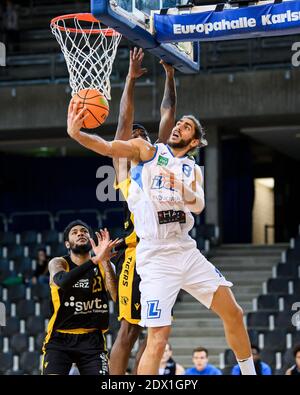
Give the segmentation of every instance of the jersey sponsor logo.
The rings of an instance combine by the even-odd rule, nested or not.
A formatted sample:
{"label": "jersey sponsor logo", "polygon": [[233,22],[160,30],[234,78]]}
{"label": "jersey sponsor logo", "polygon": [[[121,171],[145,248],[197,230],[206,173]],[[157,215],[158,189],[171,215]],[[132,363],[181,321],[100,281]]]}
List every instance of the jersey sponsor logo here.
{"label": "jersey sponsor logo", "polygon": [[168,164],[169,160],[169,159],[164,157],[160,155],[159,155],[157,163],[157,165],[164,166],[166,166]]}
{"label": "jersey sponsor logo", "polygon": [[156,200],[159,202],[163,202],[161,201],[168,202],[178,202],[182,201],[182,200],[180,196],[165,196],[159,195],[155,195],[152,197],[155,201]]}
{"label": "jersey sponsor logo", "polygon": [[124,296],[121,296],[121,303],[126,306],[127,305],[129,301],[128,297]]}
{"label": "jersey sponsor logo", "polygon": [[175,191],[175,190],[172,186],[170,181],[170,177],[168,180],[165,176],[160,175],[155,175],[152,181],[151,188],[151,189],[156,190],[165,189],[173,191]]}
{"label": "jersey sponsor logo", "polygon": [[165,211],[159,211],[158,214],[159,224],[164,224],[176,222],[182,223],[186,223],[186,215],[183,211],[179,210],[178,211],[172,210],[167,210]]}
{"label": "jersey sponsor logo", "polygon": [[80,279],[80,280],[72,286],[75,288],[85,288],[85,289],[89,288],[89,279]]}
{"label": "jersey sponsor logo", "polygon": [[161,309],[158,309],[159,301],[160,300],[150,300],[152,301],[147,301],[148,308],[147,309],[147,318],[150,319],[155,319],[160,318],[161,314]]}
{"label": "jersey sponsor logo", "polygon": [[102,300],[97,298],[95,299],[84,301],[75,301],[75,297],[74,296],[70,296],[70,301],[68,302],[69,301],[64,302],[64,306],[67,307],[75,308],[75,310],[74,314],[84,314],[88,313],[97,312],[106,313],[108,310],[108,306],[106,303],[102,304]]}
{"label": "jersey sponsor logo", "polygon": [[140,304],[139,303],[135,303],[134,305],[136,310],[138,311],[140,308]]}

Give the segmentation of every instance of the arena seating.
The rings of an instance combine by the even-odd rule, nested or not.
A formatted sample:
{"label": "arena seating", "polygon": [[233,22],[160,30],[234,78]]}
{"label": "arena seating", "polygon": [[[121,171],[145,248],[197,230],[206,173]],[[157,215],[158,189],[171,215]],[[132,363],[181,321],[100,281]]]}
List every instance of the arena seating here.
{"label": "arena seating", "polygon": [[[0,285],[1,298],[7,307],[7,325],[3,327],[0,339],[0,348],[4,351],[1,355],[1,374],[38,374],[41,349],[50,312],[49,307],[49,286],[45,284],[30,285],[25,281],[31,278],[35,267],[35,253],[37,248],[45,246],[50,256],[66,253],[62,243],[62,233],[55,229],[46,229],[40,232],[27,229],[18,234],[11,231],[1,233],[0,246],[1,255],[0,260]],[[282,374],[291,362],[291,348],[300,341],[300,331],[291,325],[292,306],[297,300],[300,285],[298,265],[300,255],[299,236],[294,243],[295,247],[290,249],[286,253],[286,263],[280,262],[273,271],[275,278],[270,278],[263,286],[263,293],[254,300],[254,311],[248,314],[247,321],[251,342],[260,346],[262,359],[271,365],[274,373]],[[101,225],[114,229],[113,233],[121,232],[122,215],[120,210],[106,211],[101,218]],[[113,342],[119,325],[112,304],[111,309],[111,327],[107,337],[107,342],[109,349]],[[203,225],[198,230],[198,244],[205,237],[211,237],[211,243],[215,244],[215,232],[212,225]],[[226,350],[224,374],[229,374],[236,359],[230,350]],[[25,283],[5,285],[6,278],[21,275]]]}
{"label": "arena seating", "polygon": [[[254,330],[258,335],[256,341],[251,337],[251,342],[259,346],[261,350],[261,359],[270,365],[274,374],[283,374],[294,362],[292,350],[295,345],[300,344],[300,320],[297,327],[293,321],[292,323],[292,318],[297,309],[291,309],[294,303],[299,302],[300,280],[300,235],[290,241],[291,246],[284,255],[283,262],[278,263],[273,269],[273,277],[263,284],[263,293],[253,300],[253,312],[247,313],[247,324],[249,332]],[[230,372],[231,368],[236,362],[231,350],[226,350],[224,354],[225,364],[224,372]]]}

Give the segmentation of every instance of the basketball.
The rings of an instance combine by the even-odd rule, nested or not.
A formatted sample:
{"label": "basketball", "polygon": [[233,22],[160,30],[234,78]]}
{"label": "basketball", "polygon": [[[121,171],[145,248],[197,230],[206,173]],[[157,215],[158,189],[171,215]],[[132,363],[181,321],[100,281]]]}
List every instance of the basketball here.
{"label": "basketball", "polygon": [[103,94],[99,91],[95,89],[83,89],[78,92],[72,99],[76,102],[80,102],[80,107],[79,105],[78,112],[84,107],[86,107],[86,111],[90,115],[85,119],[83,123],[83,127],[87,129],[93,129],[98,127],[104,123],[109,113],[109,105],[107,100]]}

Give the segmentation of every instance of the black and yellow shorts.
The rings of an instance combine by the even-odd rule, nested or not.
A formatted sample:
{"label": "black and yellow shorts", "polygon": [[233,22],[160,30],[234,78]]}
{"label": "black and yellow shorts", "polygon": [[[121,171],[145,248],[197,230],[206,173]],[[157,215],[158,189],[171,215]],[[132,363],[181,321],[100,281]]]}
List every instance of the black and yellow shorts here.
{"label": "black and yellow shorts", "polygon": [[54,331],[48,341],[44,346],[44,352],[42,366],[42,375],[68,375],[73,363],[76,363],[78,369],[81,375],[108,375],[108,361],[104,337],[101,331],[96,331],[91,333],[79,334],[62,333]]}
{"label": "black and yellow shorts", "polygon": [[140,289],[139,291],[140,277],[136,271],[136,245],[128,247],[119,252],[116,262],[116,272],[118,280],[118,320],[124,319],[131,324],[138,324],[141,318]]}

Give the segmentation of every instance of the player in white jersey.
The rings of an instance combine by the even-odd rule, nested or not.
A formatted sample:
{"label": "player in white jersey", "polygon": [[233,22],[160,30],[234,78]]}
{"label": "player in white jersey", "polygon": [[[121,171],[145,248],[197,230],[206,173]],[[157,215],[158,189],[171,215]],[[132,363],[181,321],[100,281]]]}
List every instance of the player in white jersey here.
{"label": "player in white jersey", "polygon": [[141,289],[142,316],[140,324],[148,327],[148,340],[138,368],[138,374],[157,374],[162,356],[171,331],[171,311],[179,291],[183,288],[208,308],[218,314],[223,321],[226,337],[238,360],[242,374],[256,375],[254,367],[249,338],[243,320],[243,311],[236,301],[230,289],[232,285],[198,250],[195,242],[188,234],[194,223],[191,213],[200,214],[204,208],[204,195],[202,187],[202,176],[200,168],[186,155],[192,150],[206,143],[201,125],[194,116],[184,116],[178,121],[173,129],[167,145],[163,144],[153,145],[139,138],[127,141],[115,140],[109,143],[99,136],[85,133],[80,130],[86,117],[84,108],[78,112],[78,105],[71,100],[68,117],[68,134],[85,147],[103,155],[115,158],[125,157],[131,160],[131,186],[128,201],[129,206],[135,216],[135,228],[140,241],[137,248],[136,259],[136,268],[141,278],[140,291]]}

